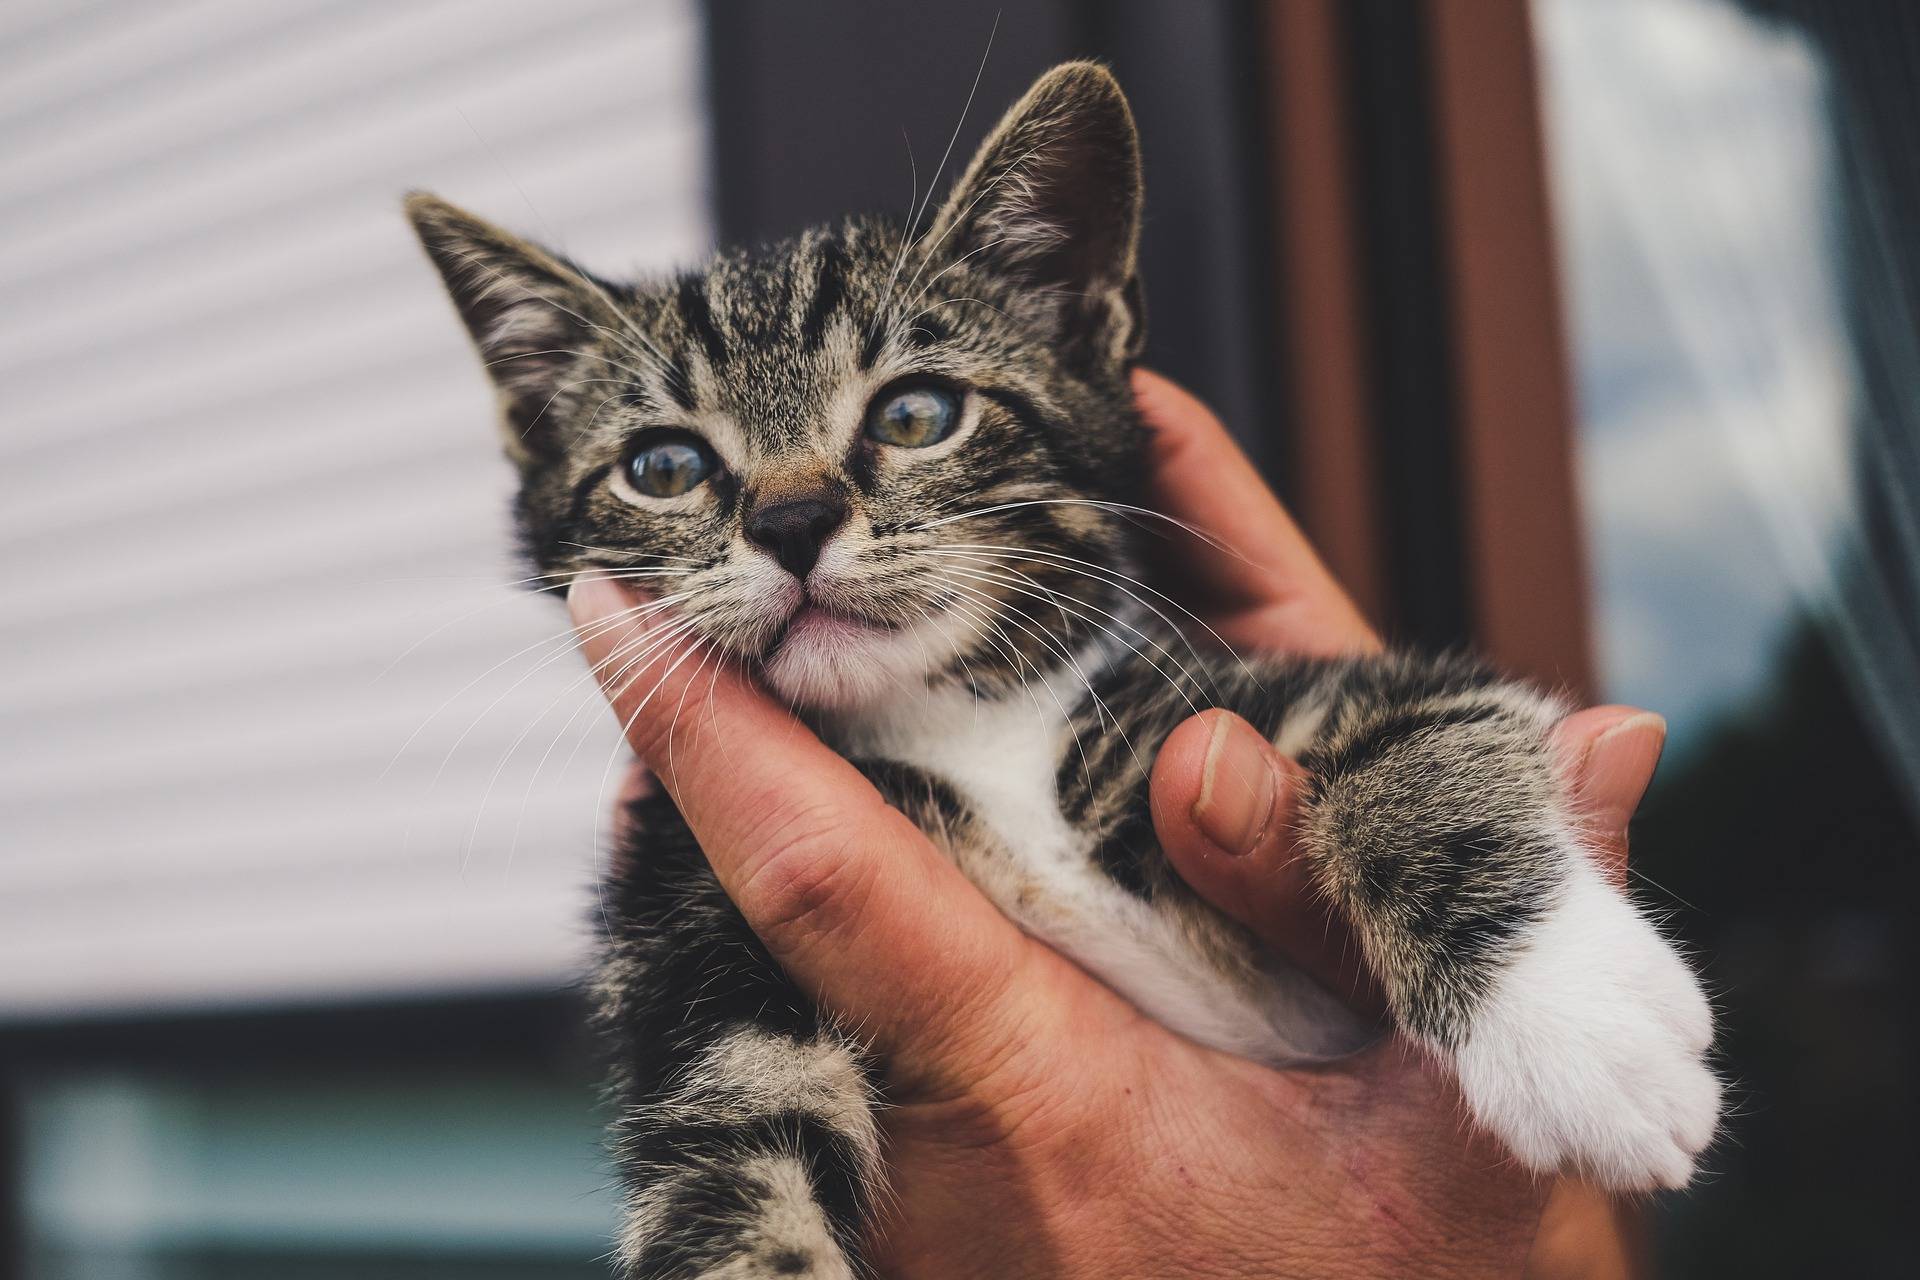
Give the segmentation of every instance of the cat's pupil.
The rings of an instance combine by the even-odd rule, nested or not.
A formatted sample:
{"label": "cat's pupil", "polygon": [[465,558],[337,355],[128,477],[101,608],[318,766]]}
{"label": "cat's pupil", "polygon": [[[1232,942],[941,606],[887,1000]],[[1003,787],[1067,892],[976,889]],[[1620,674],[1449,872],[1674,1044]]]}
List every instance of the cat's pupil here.
{"label": "cat's pupil", "polygon": [[698,442],[687,438],[673,438],[647,446],[636,453],[629,464],[633,485],[644,495],[656,497],[671,497],[686,493],[704,481],[714,469],[715,463],[711,451]]}
{"label": "cat's pupil", "polygon": [[869,437],[883,443],[904,447],[925,447],[945,439],[957,426],[959,415],[958,398],[943,388],[924,386],[895,392],[881,399],[870,414],[867,429]]}

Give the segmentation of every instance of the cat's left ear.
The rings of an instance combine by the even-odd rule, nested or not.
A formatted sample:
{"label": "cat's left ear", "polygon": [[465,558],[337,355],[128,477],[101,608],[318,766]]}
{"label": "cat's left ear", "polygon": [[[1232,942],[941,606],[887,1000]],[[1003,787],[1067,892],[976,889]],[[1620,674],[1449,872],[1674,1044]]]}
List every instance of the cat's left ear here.
{"label": "cat's left ear", "polygon": [[600,305],[585,274],[547,251],[430,194],[416,191],[408,196],[404,207],[426,252],[438,270],[499,394],[508,454],[520,464],[560,451],[556,442],[565,415],[562,400],[571,370],[581,362],[598,326],[589,318]]}
{"label": "cat's left ear", "polygon": [[951,260],[970,254],[1043,290],[1057,290],[1064,309],[1063,333],[1094,335],[1097,356],[1125,363],[1139,355],[1144,342],[1144,313],[1136,271],[1143,191],[1138,133],[1128,104],[1111,72],[1095,62],[1060,65],[1043,76],[991,133],[931,227],[925,241]]}

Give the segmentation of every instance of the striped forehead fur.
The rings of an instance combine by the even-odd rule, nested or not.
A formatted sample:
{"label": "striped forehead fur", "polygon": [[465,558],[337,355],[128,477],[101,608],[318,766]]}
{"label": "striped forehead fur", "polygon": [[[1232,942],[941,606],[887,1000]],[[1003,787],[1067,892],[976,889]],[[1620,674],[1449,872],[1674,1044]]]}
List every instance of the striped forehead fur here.
{"label": "striped forehead fur", "polygon": [[[524,547],[548,585],[585,571],[630,576],[678,597],[677,613],[717,649],[767,663],[802,601],[876,629],[870,643],[821,652],[788,691],[796,700],[859,701],[908,676],[1010,687],[1079,644],[1122,600],[1111,577],[1088,569],[1127,563],[1131,524],[1112,504],[1134,499],[1145,439],[1125,375],[1141,338],[1135,263],[1139,201],[1138,155],[1131,117],[1104,70],[1071,67],[1047,79],[995,131],[943,207],[920,227],[860,216],[753,249],[730,250],[673,277],[618,286],[429,195],[412,196],[407,208],[491,371],[502,400],[510,454],[523,473],[517,510]],[[815,498],[847,512],[803,590],[783,579],[745,529],[756,510]],[[923,449],[877,446],[862,429],[878,398],[911,383],[937,386],[962,404],[953,439]],[[650,500],[622,478],[638,443],[665,429],[696,437],[717,459],[713,477],[686,495]]]}

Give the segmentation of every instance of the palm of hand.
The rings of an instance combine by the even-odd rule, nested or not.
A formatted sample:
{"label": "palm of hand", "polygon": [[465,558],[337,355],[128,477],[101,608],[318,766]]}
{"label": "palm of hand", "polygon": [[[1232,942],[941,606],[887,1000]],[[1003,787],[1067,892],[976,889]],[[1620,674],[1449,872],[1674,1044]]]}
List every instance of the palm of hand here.
{"label": "palm of hand", "polygon": [[899,1276],[1404,1275],[1415,1257],[1426,1275],[1518,1272],[1531,1240],[1544,1192],[1488,1141],[1466,1138],[1450,1084],[1396,1042],[1384,1042],[1333,1069],[1277,1071],[1196,1046],[1146,1020],[1078,969],[1032,943],[1017,996],[982,1043],[958,1046],[942,1063],[943,1080],[906,1079],[888,1123],[893,1186],[899,1198],[878,1257],[885,1273]]}

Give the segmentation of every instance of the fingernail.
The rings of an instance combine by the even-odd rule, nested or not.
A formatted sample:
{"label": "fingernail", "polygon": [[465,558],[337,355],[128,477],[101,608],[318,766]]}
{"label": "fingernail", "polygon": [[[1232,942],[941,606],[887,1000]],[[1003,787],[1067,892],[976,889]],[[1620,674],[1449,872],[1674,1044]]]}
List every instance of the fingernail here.
{"label": "fingernail", "polygon": [[1215,719],[1205,759],[1200,792],[1191,812],[1200,831],[1223,852],[1241,857],[1258,847],[1271,827],[1280,790],[1268,743],[1238,716],[1219,714]]}
{"label": "fingernail", "polygon": [[1620,813],[1606,815],[1623,829],[1644,796],[1664,749],[1668,728],[1665,720],[1653,712],[1638,712],[1608,729],[1597,738],[1588,752],[1585,771],[1588,789],[1596,794],[1617,796],[1621,803]]}

